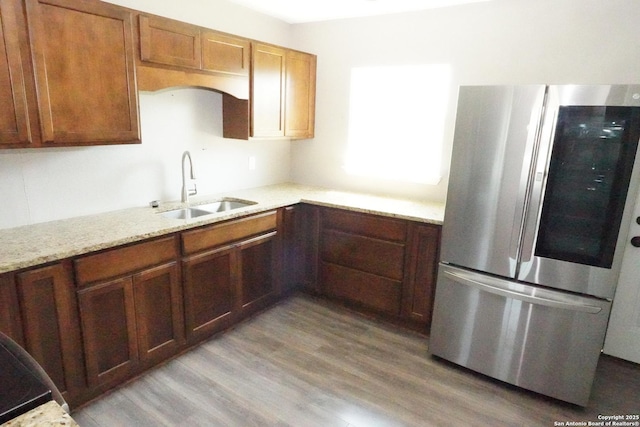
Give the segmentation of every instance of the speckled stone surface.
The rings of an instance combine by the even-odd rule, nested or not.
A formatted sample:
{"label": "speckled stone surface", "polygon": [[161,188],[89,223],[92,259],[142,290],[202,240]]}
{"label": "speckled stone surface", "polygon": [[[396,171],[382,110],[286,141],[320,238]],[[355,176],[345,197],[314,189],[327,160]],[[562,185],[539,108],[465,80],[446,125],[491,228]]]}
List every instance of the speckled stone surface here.
{"label": "speckled stone surface", "polygon": [[59,404],[54,401],[50,401],[1,425],[3,427],[79,427],[77,423],[61,408]]}
{"label": "speckled stone surface", "polygon": [[291,184],[280,184],[265,187],[227,192],[220,194],[192,198],[190,205],[202,204],[226,197],[257,202],[253,205],[238,209],[189,219],[172,219],[164,217],[158,213],[182,207],[179,202],[162,203],[158,208],[140,207],[7,229],[0,229],[0,274],[146,239],[191,228],[294,204],[301,202],[434,224],[442,224],[444,213],[444,204],[380,197]]}

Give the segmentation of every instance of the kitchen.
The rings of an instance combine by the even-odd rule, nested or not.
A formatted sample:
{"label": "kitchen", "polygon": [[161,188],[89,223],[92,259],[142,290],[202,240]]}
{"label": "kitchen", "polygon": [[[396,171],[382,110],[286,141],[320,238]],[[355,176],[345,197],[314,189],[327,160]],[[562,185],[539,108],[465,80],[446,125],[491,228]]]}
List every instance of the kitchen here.
{"label": "kitchen", "polygon": [[[176,200],[180,191],[180,155],[187,149],[192,152],[198,175],[199,194],[221,194],[235,190],[290,181],[335,189],[419,199],[442,203],[445,198],[458,84],[555,83],[634,83],[640,61],[637,50],[627,48],[629,40],[636,40],[638,31],[632,18],[637,7],[632,1],[607,4],[576,2],[511,2],[493,1],[395,16],[293,25],[246,10],[222,1],[205,5],[194,2],[180,8],[164,3],[143,6],[132,0],[120,5],[318,54],[316,134],[314,139],[294,142],[284,140],[244,141],[222,139],[222,98],[219,94],[191,89],[140,94],[140,109],[143,145],[127,146],[4,151],[0,153],[2,197],[10,208],[0,211],[0,224],[5,228],[147,204],[150,200]],[[436,184],[417,183],[402,185],[382,179],[354,177],[345,171],[343,159],[348,130],[350,69],[367,65],[417,64],[450,64],[452,70],[440,168],[441,180]],[[250,168],[250,157],[255,163],[255,169]]]}

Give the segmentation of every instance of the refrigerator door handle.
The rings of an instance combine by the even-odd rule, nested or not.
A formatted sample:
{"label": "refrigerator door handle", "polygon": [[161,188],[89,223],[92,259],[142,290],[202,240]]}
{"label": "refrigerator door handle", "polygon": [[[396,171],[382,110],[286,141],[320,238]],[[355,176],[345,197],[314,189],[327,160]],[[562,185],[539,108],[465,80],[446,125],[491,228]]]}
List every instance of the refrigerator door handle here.
{"label": "refrigerator door handle", "polygon": [[509,253],[513,268],[511,272],[512,277],[518,277],[517,264],[520,260],[522,243],[525,227],[525,221],[524,217],[525,211],[530,202],[531,188],[534,182],[534,175],[533,170],[538,154],[544,116],[546,95],[546,86],[542,86],[539,91],[532,112],[528,128],[525,153],[523,161],[522,170],[516,201],[516,207],[514,215],[514,230],[511,237]]}
{"label": "refrigerator door handle", "polygon": [[[513,290],[503,288],[490,284],[474,280],[473,275],[462,272],[446,270],[442,273],[458,283],[478,289],[482,291],[509,298],[519,300],[533,304],[574,311],[596,314],[602,311],[602,307],[586,304],[574,302],[570,302],[552,298],[552,295],[546,295],[545,297],[526,294]],[[493,282],[498,282],[499,279],[494,279]],[[546,293],[551,294],[552,290]]]}
{"label": "refrigerator door handle", "polygon": [[[548,166],[551,154],[556,125],[556,120],[560,105],[558,95],[551,86],[547,93],[546,103],[541,127],[540,140],[533,164],[533,173],[531,186],[529,190],[528,204],[526,208],[522,233],[522,247],[520,257],[520,269],[528,270],[534,254],[534,248],[536,243],[542,204],[548,171]],[[528,272],[519,272],[518,277],[524,277]]]}

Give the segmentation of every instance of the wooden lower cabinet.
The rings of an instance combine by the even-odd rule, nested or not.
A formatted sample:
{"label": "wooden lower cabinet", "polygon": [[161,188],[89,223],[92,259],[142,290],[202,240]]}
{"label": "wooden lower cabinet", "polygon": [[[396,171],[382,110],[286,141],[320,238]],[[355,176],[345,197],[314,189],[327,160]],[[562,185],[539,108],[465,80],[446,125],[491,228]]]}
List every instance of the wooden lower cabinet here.
{"label": "wooden lower cabinet", "polygon": [[87,374],[89,386],[94,387],[117,380],[126,378],[134,373],[139,361],[136,328],[132,278],[128,277],[104,283],[81,290],[78,294],[84,340]]}
{"label": "wooden lower cabinet", "polygon": [[408,275],[403,300],[403,317],[422,323],[428,328],[430,327],[436,284],[437,269],[438,265],[441,226],[436,225],[411,223],[410,228],[408,248],[409,252],[408,263],[406,269]]}
{"label": "wooden lower cabinet", "polygon": [[440,226],[331,208],[301,204],[215,224],[75,258],[50,265],[0,275],[0,329],[26,348],[52,378],[72,407],[85,402],[164,360],[226,328],[272,303],[283,293],[301,288],[393,320],[406,322],[426,332],[430,324],[438,257]]}
{"label": "wooden lower cabinet", "polygon": [[282,211],[278,210],[189,231],[182,233],[182,245],[184,257],[182,262],[187,340],[191,343],[198,342],[227,327],[241,318],[250,314],[272,302],[279,293],[279,273],[280,247],[278,230],[282,221]]}
{"label": "wooden lower cabinet", "polygon": [[84,373],[82,365],[82,348],[77,306],[71,265],[68,261],[29,270],[17,274],[16,279],[24,336],[24,347],[44,369],[62,393],[64,398],[72,405],[77,401],[78,394],[85,386]]}
{"label": "wooden lower cabinet", "polygon": [[185,343],[181,288],[176,235],[111,250],[81,258],[75,261],[76,275],[79,281],[78,296],[86,362],[87,378],[90,387],[110,387],[135,374],[140,370],[153,365],[177,353]]}
{"label": "wooden lower cabinet", "polygon": [[401,308],[407,228],[406,221],[332,209],[324,209],[321,213],[321,242],[320,246],[321,288],[328,296],[339,299],[377,311],[396,316],[400,316]]}
{"label": "wooden lower cabinet", "polygon": [[238,299],[239,314],[243,316],[250,314],[264,307],[276,297],[277,287],[277,269],[278,251],[277,232],[275,231],[241,243],[238,247],[239,272],[238,285],[239,292]]}
{"label": "wooden lower cabinet", "polygon": [[319,292],[331,298],[368,311],[372,311],[409,324],[425,332],[430,325],[438,257],[440,226],[336,209],[322,208],[320,212],[319,277]]}
{"label": "wooden lower cabinet", "polygon": [[237,253],[232,247],[224,246],[224,247],[205,252],[200,254],[184,258],[182,262],[187,337],[189,341],[198,341],[215,333],[231,325],[235,294],[235,276],[234,267],[237,263]]}
{"label": "wooden lower cabinet", "polygon": [[8,274],[0,275],[0,331],[22,346],[24,346],[24,340],[23,336],[18,297],[14,274]]}

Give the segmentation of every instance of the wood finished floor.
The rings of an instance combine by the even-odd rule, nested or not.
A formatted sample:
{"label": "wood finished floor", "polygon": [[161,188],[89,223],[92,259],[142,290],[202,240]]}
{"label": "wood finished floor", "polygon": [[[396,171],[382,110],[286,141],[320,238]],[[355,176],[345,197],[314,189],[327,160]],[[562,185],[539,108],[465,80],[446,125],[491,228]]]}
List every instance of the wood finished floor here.
{"label": "wood finished floor", "polygon": [[601,358],[589,407],[585,409],[551,399],[504,384],[427,355],[427,338],[367,319],[308,296],[297,295],[226,332],[72,414],[81,427],[108,426],[302,426],[362,427],[377,426],[554,426],[554,422],[581,421],[598,421],[598,414],[613,415],[640,414],[640,366],[608,357]]}

